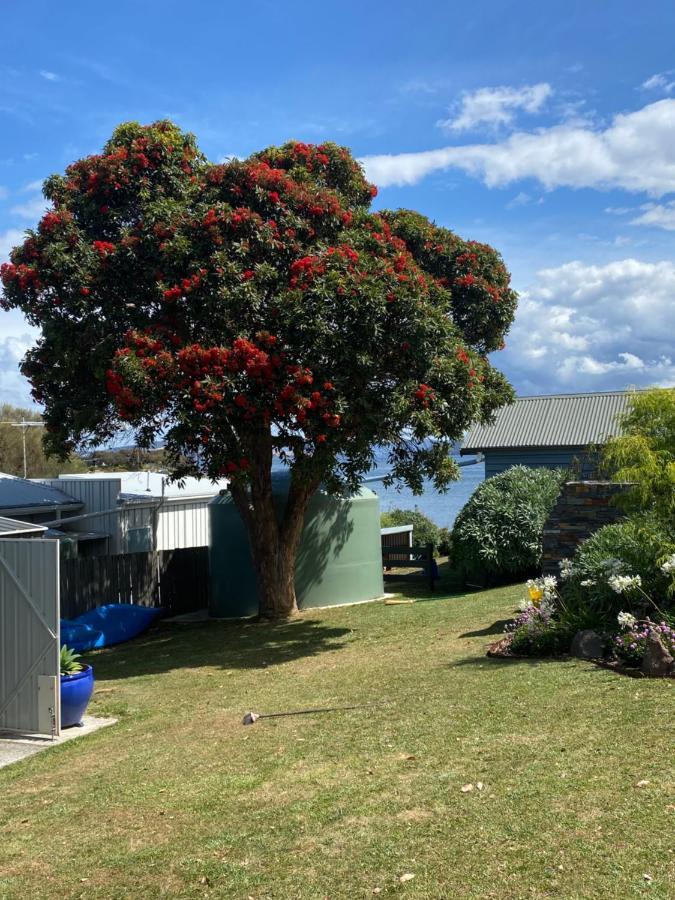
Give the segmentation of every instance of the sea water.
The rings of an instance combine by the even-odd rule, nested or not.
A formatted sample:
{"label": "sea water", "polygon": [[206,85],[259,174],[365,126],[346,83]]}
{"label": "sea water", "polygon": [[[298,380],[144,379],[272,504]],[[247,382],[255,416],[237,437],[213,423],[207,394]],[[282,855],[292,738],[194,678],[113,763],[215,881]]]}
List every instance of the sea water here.
{"label": "sea water", "polygon": [[[425,482],[423,493],[415,496],[409,488],[385,488],[380,480],[372,481],[373,477],[385,475],[389,468],[385,451],[378,448],[375,452],[375,465],[368,474],[365,486],[378,494],[380,501],[380,508],[382,512],[397,508],[412,510],[417,509],[439,526],[450,528],[459,512],[485,477],[484,462],[476,463],[474,457],[462,457],[453,453],[452,458],[461,464],[459,481],[451,482],[445,494],[438,492],[430,481]],[[272,467],[277,470],[282,470],[286,467],[276,458]]]}
{"label": "sea water", "polygon": [[[446,493],[439,493],[430,482],[425,482],[425,489],[421,495],[414,495],[410,489],[406,487],[399,489],[393,487],[386,489],[380,481],[368,482],[366,486],[378,494],[380,501],[380,507],[382,512],[397,508],[412,510],[417,509],[440,527],[451,527],[459,512],[485,477],[485,462],[475,463],[475,458],[461,456],[452,454],[456,462],[471,463],[460,468],[460,480],[451,483]],[[379,450],[376,454],[376,464],[368,477],[384,475],[388,469],[386,454]]]}

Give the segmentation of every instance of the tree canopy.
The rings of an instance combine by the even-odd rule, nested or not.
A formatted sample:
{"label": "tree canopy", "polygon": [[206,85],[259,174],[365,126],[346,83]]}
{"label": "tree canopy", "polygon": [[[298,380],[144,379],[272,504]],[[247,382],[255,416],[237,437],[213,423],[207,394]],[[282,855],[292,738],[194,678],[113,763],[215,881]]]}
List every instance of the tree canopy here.
{"label": "tree canopy", "polygon": [[389,448],[391,477],[419,491],[426,476],[441,488],[458,475],[448,450],[473,420],[484,421],[513,394],[486,356],[501,346],[515,312],[516,298],[500,255],[487,245],[464,240],[413,211],[371,211],[375,190],[347,149],[331,143],[312,145],[295,141],[221,164],[210,164],[198,150],[194,138],[167,121],[147,126],[130,123],[118,127],[100,155],[85,157],[46,181],[44,191],[53,206],[2,268],[5,307],[20,307],[42,335],[21,366],[45,412],[48,449],[61,453],[110,438],[122,423],[135,428],[142,445],[162,436],[173,475],[230,476],[233,496],[249,526],[255,558],[255,523],[270,519],[269,474],[274,453],[291,468],[291,487],[285,516],[265,529],[265,542],[293,541],[301,508],[320,483],[335,492],[352,490],[371,465],[375,444]]}
{"label": "tree canopy", "polygon": [[633,487],[618,499],[628,510],[655,514],[673,530],[675,519],[675,388],[654,388],[646,391],[634,391],[631,396],[628,410],[621,416],[621,434],[609,440],[603,451],[603,466],[613,479],[633,483]]}

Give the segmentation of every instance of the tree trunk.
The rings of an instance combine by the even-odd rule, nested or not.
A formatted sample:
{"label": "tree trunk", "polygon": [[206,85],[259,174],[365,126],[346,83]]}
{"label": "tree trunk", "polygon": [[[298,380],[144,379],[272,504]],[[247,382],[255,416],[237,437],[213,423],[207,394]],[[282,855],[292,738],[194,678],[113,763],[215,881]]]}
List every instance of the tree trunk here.
{"label": "tree trunk", "polygon": [[264,446],[252,469],[250,489],[234,483],[230,485],[231,494],[246,526],[257,580],[260,604],[259,608],[260,616],[272,620],[284,620],[294,615],[298,610],[295,588],[296,561],[308,502],[320,484],[319,479],[298,484],[292,476],[284,511],[280,518],[275,506],[272,491],[271,468],[271,454],[266,455]]}

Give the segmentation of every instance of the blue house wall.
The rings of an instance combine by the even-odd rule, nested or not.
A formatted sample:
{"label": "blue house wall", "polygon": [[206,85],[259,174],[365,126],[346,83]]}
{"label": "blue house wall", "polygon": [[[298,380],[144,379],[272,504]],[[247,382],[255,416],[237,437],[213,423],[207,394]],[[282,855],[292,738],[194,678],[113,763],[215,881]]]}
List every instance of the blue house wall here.
{"label": "blue house wall", "polygon": [[486,449],[484,453],[485,459],[485,478],[491,477],[515,465],[522,465],[530,467],[565,468],[573,469],[578,477],[582,479],[593,477],[594,471],[594,465],[588,457],[587,448],[581,447],[567,448],[500,449],[496,450]]}

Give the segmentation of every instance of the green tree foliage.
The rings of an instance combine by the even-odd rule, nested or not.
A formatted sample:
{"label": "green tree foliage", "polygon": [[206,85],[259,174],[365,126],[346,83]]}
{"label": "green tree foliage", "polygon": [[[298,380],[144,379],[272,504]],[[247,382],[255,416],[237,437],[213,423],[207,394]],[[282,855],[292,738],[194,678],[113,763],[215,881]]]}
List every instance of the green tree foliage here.
{"label": "green tree foliage", "polygon": [[675,521],[675,388],[656,388],[646,391],[634,392],[631,396],[628,410],[620,419],[622,434],[610,440],[604,448],[603,457],[603,467],[612,479],[618,481],[633,482],[635,486],[617,499],[628,511],[652,512],[672,528]]}
{"label": "green tree foliage", "polygon": [[[459,475],[448,451],[472,421],[488,421],[496,409],[513,398],[510,387],[485,356],[501,346],[514,314],[517,299],[500,256],[487,246],[463,240],[412,212],[375,213],[369,208],[376,191],[348,150],[328,142],[318,146],[293,142],[220,165],[207,163],[192,138],[167,121],[145,127],[132,123],[118,127],[100,155],[83,158],[46,182],[45,193],[53,206],[2,269],[5,308],[20,308],[43,335],[22,366],[44,408],[50,449],[62,453],[109,439],[123,423],[134,428],[142,446],[163,435],[172,475],[230,476],[232,496],[247,526],[265,614],[282,616],[294,611],[293,569],[307,501],[322,481],[333,492],[350,492],[372,465],[374,445],[388,447],[392,478],[419,492],[426,477],[440,489]],[[273,506],[270,473],[274,453],[292,469],[288,501],[280,520]]]}
{"label": "green tree foliage", "polygon": [[440,529],[434,522],[418,510],[408,510],[396,508],[381,513],[381,527],[384,528],[402,525],[413,525],[413,544],[420,545],[433,544],[437,549],[440,541]]}
{"label": "green tree foliage", "polygon": [[[40,423],[42,419],[41,415],[33,410],[22,409],[5,404],[0,407],[0,472],[23,477],[23,429],[11,423],[31,422]],[[26,447],[27,477],[56,477],[59,473],[72,472],[82,472],[87,470],[86,463],[76,455],[72,455],[64,461],[53,458],[47,458],[43,445],[43,428],[28,425],[25,430]]]}
{"label": "green tree foliage", "polygon": [[541,566],[543,526],[555,502],[567,474],[559,470],[514,466],[482,482],[459,513],[453,527],[452,538],[453,559],[466,578],[499,578],[529,574]]}

